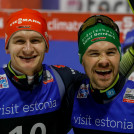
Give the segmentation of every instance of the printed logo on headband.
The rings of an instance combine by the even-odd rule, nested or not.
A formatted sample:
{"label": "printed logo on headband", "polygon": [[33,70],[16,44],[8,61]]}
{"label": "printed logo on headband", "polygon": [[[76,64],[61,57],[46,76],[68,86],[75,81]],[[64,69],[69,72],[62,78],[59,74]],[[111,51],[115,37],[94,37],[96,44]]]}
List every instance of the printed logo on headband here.
{"label": "printed logo on headband", "polygon": [[31,28],[31,26],[29,25],[23,25],[16,27],[20,29],[23,28]]}
{"label": "printed logo on headband", "polygon": [[18,20],[14,20],[11,24],[10,22],[10,26],[13,26],[15,24],[22,24],[24,22],[29,22],[39,24],[41,25],[41,22],[37,20],[33,19],[21,18],[16,19]]}
{"label": "printed logo on headband", "polygon": [[[101,28],[93,30],[90,31],[86,31],[88,32],[82,37],[82,42],[84,46],[88,41],[96,41],[102,39],[103,39],[103,40],[107,38],[105,37],[109,37],[113,39],[114,41],[115,39],[115,34],[111,31],[107,29]],[[99,36],[101,37],[98,37]]]}
{"label": "printed logo on headband", "polygon": [[90,41],[92,41],[103,40],[104,39],[105,41],[106,37],[97,37],[99,38],[95,38]]}

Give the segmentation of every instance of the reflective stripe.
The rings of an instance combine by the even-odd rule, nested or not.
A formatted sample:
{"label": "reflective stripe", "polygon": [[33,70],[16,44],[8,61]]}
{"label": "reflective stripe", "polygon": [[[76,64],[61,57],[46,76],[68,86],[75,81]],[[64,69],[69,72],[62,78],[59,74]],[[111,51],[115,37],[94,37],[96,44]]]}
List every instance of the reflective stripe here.
{"label": "reflective stripe", "polygon": [[56,79],[58,85],[61,98],[61,100],[62,100],[65,93],[65,86],[62,79],[57,71],[51,66],[50,67],[52,70]]}

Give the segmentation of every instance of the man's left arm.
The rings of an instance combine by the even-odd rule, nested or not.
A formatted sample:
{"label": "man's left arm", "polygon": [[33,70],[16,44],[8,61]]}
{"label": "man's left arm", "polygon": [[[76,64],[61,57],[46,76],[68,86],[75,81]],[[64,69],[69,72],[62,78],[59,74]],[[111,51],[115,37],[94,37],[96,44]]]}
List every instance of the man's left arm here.
{"label": "man's left arm", "polygon": [[128,78],[130,74],[134,71],[134,43],[122,57],[120,64],[120,71],[123,75],[124,77]]}

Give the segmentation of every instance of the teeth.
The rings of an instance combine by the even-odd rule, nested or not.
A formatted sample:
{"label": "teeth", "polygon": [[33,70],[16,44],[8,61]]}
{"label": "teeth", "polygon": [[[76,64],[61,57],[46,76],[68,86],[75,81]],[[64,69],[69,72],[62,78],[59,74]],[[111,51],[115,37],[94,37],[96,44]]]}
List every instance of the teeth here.
{"label": "teeth", "polygon": [[110,70],[96,70],[95,72],[98,74],[102,75],[109,74],[113,71]]}
{"label": "teeth", "polygon": [[105,72],[103,73],[108,72],[111,70],[96,70],[96,72],[103,72],[101,73]]}

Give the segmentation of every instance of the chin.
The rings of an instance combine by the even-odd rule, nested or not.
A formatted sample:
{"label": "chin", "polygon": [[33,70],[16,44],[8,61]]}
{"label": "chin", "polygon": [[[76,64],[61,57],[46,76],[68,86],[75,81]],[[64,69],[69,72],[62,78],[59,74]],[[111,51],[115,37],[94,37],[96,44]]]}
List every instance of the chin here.
{"label": "chin", "polygon": [[98,89],[106,89],[111,86],[111,82],[106,82],[102,83],[98,83],[98,87],[101,87]]}

